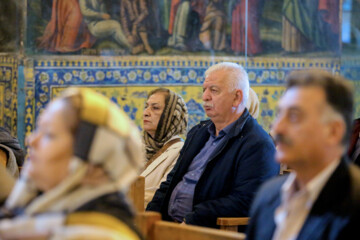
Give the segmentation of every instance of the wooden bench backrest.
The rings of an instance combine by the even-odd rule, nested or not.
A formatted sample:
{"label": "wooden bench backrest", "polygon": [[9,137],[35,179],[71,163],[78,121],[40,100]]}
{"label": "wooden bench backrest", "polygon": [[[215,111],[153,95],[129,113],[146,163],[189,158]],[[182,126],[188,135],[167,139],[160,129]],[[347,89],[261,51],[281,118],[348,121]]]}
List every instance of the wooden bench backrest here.
{"label": "wooden bench backrest", "polygon": [[142,234],[147,238],[144,239],[148,239],[147,236],[149,236],[153,234],[153,233],[155,222],[160,221],[161,221],[161,214],[157,212],[154,212],[149,211],[145,212],[138,212],[135,219],[135,225]]}
{"label": "wooden bench backrest", "polygon": [[194,226],[188,225],[183,225],[176,223],[161,221],[156,222],[154,228],[153,235],[146,239],[148,240],[190,240],[194,239],[199,240],[245,240],[245,234],[225,231],[203,227]]}
{"label": "wooden bench backrest", "polygon": [[145,178],[142,176],[138,176],[138,177],[131,185],[128,192],[127,196],[129,199],[133,204],[133,205],[138,212],[142,212],[144,211],[144,207],[145,189]]}

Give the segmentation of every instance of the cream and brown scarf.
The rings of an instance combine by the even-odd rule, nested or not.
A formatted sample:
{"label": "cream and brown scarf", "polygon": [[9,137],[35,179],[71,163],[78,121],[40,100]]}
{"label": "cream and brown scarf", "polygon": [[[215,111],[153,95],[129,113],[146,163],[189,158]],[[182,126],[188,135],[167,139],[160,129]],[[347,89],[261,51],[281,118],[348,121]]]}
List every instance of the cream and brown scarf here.
{"label": "cream and brown scarf", "polygon": [[186,105],[182,97],[170,90],[168,95],[165,101],[165,107],[163,112],[160,118],[154,138],[151,137],[148,133],[144,131],[144,139],[146,151],[146,156],[147,160],[151,159],[153,155],[161,149],[167,141],[169,141],[172,137],[177,135],[184,134],[187,129],[188,117],[188,113]]}

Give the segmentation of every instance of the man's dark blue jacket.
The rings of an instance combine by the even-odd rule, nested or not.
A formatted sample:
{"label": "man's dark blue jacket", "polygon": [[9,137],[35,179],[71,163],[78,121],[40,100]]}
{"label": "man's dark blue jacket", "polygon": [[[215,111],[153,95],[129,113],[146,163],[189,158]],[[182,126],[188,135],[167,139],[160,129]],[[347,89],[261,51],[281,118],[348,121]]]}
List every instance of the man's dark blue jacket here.
{"label": "man's dark blue jacket", "polygon": [[[216,228],[216,221],[217,217],[243,217],[248,216],[251,203],[258,188],[264,181],[273,176],[278,175],[279,171],[279,165],[274,161],[275,148],[271,138],[254,119],[250,115],[246,108],[241,117],[238,119],[221,145],[217,146],[210,158],[206,167],[195,188],[193,203],[193,211],[185,216],[186,223],[196,225],[212,227]],[[152,200],[148,205],[146,210],[160,212],[164,220],[172,220],[168,214],[168,205],[171,194],[177,184],[181,181],[192,161],[204,146],[210,136],[208,129],[209,125],[213,123],[209,120],[202,122],[191,129],[187,136],[186,140],[176,164],[172,171],[168,174],[167,180],[161,183],[160,187],[156,192]]]}

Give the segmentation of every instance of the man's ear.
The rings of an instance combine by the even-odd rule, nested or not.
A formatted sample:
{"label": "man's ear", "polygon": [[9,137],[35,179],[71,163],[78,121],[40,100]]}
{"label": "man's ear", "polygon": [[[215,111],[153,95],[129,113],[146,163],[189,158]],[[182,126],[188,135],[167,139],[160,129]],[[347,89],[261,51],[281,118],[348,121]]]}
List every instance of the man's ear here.
{"label": "man's ear", "polygon": [[237,89],[236,91],[235,89],[235,95],[233,103],[233,107],[238,107],[243,101],[243,91],[241,89]]}
{"label": "man's ear", "polygon": [[344,121],[340,120],[336,120],[334,121],[330,121],[332,122],[328,123],[327,140],[331,145],[336,145],[340,143],[341,143],[346,131],[346,126]]}

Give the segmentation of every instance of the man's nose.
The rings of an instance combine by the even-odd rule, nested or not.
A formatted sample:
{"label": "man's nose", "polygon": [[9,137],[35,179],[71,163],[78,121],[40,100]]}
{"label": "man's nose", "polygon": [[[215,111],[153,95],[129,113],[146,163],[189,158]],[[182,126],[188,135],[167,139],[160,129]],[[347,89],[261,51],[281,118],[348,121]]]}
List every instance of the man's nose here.
{"label": "man's nose", "polygon": [[275,135],[283,132],[283,131],[285,124],[285,117],[279,114],[275,119],[274,122],[272,129],[272,131],[273,131]]}
{"label": "man's nose", "polygon": [[202,99],[203,101],[207,101],[211,100],[211,97],[208,90],[206,90],[203,92]]}

